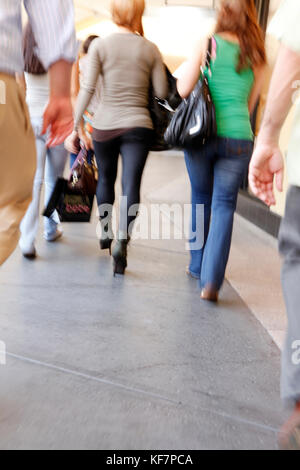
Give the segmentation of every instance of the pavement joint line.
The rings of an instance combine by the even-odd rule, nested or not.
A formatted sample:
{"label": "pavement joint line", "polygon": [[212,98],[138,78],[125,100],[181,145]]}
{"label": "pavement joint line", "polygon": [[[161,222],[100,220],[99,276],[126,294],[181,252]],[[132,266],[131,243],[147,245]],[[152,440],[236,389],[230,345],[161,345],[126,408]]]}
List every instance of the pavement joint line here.
{"label": "pavement joint line", "polygon": [[169,398],[162,395],[146,391],[138,388],[127,386],[123,384],[100,378],[92,375],[79,372],[73,369],[69,369],[44,362],[27,357],[8,352],[6,352],[6,356],[9,357],[36,365],[51,369],[58,372],[65,373],[85,379],[111,386],[132,392],[145,395],[177,405],[181,405],[182,403]]}
{"label": "pavement joint line", "polygon": [[[190,406],[180,401],[176,401],[162,395],[150,392],[137,388],[132,387],[105,379],[100,378],[92,375],[79,372],[75,370],[61,367],[24,356],[8,352],[6,352],[6,356],[25,362],[47,368],[58,372],[65,373],[84,379],[89,380],[122,389],[127,391],[136,393],[154,398],[171,403],[178,406]],[[222,412],[215,411],[211,409],[196,406],[195,409],[224,418],[242,424],[250,425],[251,426],[275,433],[279,432],[276,428],[253,421],[241,418]]]}
{"label": "pavement joint line", "polygon": [[211,409],[209,409],[202,407],[198,407],[197,405],[196,409],[199,410],[219,416],[241,424],[245,424],[268,431],[278,434],[278,428],[274,428],[274,427],[253,421],[245,419],[235,416],[222,412],[215,411]]}

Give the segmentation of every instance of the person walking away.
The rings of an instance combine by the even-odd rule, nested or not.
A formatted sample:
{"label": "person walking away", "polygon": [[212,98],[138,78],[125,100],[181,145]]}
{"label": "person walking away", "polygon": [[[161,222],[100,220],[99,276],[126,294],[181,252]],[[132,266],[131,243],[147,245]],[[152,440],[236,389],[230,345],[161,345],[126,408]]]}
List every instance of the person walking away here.
{"label": "person walking away", "polygon": [[[127,264],[127,247],[140,200],[140,187],[153,133],[153,125],[149,110],[149,90],[151,81],[157,98],[165,99],[168,89],[166,73],[160,52],[155,45],[144,38],[142,19],[145,7],[145,0],[112,0],[111,5],[113,22],[117,25],[117,32],[103,39],[95,39],[89,49],[89,67],[86,80],[80,92],[75,114],[75,130],[66,142],[67,148],[71,151],[75,148],[78,137],[78,128],[84,112],[87,108],[94,93],[99,75],[102,77],[101,100],[93,119],[93,142],[99,173],[97,195],[102,231],[100,242],[101,249],[110,249],[113,237],[111,222],[112,209],[115,199],[115,187],[119,153],[122,158],[122,183],[123,197],[121,206],[118,237],[112,253],[114,264],[114,273],[124,274]],[[136,213],[128,215],[128,211],[133,205]]]}
{"label": "person walking away", "polygon": [[0,266],[4,263],[17,246],[19,238],[19,225],[30,203],[32,195],[32,187],[36,166],[36,153],[35,140],[30,121],[29,115],[23,94],[16,82],[15,73],[23,73],[21,7],[24,3],[38,46],[38,55],[45,69],[49,69],[50,83],[50,95],[48,104],[45,110],[42,133],[49,129],[48,140],[49,145],[62,143],[72,128],[73,120],[70,93],[71,64],[75,61],[77,46],[74,23],[74,8],[72,0],[44,0],[40,2],[33,0],[0,0],[0,158],[2,171],[0,177]]}
{"label": "person walking away", "polygon": [[[269,206],[276,204],[274,189],[275,183],[278,190],[282,192],[284,163],[279,146],[280,131],[296,97],[295,91],[300,79],[300,32],[299,28],[300,4],[291,0],[285,0],[273,19],[273,30],[281,42],[280,48],[270,87],[262,124],[250,165],[249,176],[250,186],[253,192]],[[282,449],[294,449],[300,450],[300,316],[299,312],[300,298],[299,288],[300,270],[300,158],[299,154],[300,142],[300,105],[298,96],[292,132],[288,151],[287,164],[290,187],[287,197],[285,214],[281,226],[279,237],[280,252],[283,258],[282,283],[288,318],[288,326],[282,361],[281,393],[283,401],[293,409],[292,415],[283,426],[279,434],[279,444]]]}
{"label": "person walking away", "polygon": [[[92,118],[99,104],[101,89],[101,77],[99,77],[95,92],[84,115],[79,127],[79,136],[81,143],[87,150],[87,160],[89,164],[93,160],[94,154],[91,134],[93,130],[92,125]],[[80,89],[80,87],[84,82],[88,65],[88,53],[91,42],[99,37],[95,35],[90,35],[83,43],[79,58],[73,67],[72,73],[71,86],[73,108],[75,111],[76,102]],[[70,158],[70,167],[72,168],[79,153],[71,153]]]}
{"label": "person walking away", "polygon": [[[32,259],[36,257],[35,241],[39,225],[40,207],[40,201],[42,186],[45,179],[45,206],[47,206],[53,192],[58,177],[62,177],[67,159],[68,155],[63,143],[57,146],[47,148],[47,134],[42,135],[41,132],[43,125],[43,114],[49,100],[49,75],[46,71],[35,53],[36,44],[31,26],[28,22],[24,32],[23,49],[25,68],[26,98],[29,110],[31,122],[35,134],[37,157],[37,168],[34,181],[33,190],[33,199],[20,226],[21,236],[19,243],[23,256]],[[50,242],[55,241],[62,236],[62,231],[58,228],[59,220],[56,210],[50,218],[44,217],[44,238]]]}
{"label": "person walking away", "polygon": [[[187,274],[199,280],[202,300],[217,301],[224,278],[230,251],[234,216],[239,188],[247,172],[253,146],[253,135],[250,122],[250,115],[253,111],[259,95],[263,79],[266,58],[263,35],[257,21],[255,5],[253,0],[221,0],[215,32],[212,42],[214,46],[210,69],[204,71],[208,81],[212,98],[216,109],[217,137],[195,147],[185,149],[185,160],[191,184],[192,202],[192,233],[196,235],[195,239],[199,241],[204,230],[204,242],[203,247],[196,246],[193,237],[190,241],[190,264],[187,270]],[[180,95],[185,98],[191,93],[200,77],[200,68],[205,63],[208,46],[208,38],[200,42],[181,71],[177,84]],[[197,223],[197,210],[200,204],[204,206],[204,223]]]}

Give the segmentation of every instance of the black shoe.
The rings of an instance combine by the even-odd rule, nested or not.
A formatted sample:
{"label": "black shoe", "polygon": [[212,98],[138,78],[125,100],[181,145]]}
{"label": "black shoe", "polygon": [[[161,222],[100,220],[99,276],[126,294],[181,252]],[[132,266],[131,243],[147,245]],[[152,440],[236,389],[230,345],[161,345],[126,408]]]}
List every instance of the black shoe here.
{"label": "black shoe", "polygon": [[114,240],[107,238],[103,238],[105,239],[100,239],[100,248],[101,250],[105,250],[108,249],[109,251],[110,256],[111,254],[111,249],[112,241]]}
{"label": "black shoe", "polygon": [[128,240],[118,240],[115,245],[112,251],[113,263],[113,268],[114,276],[117,274],[124,275],[125,271],[127,267],[127,250]]}
{"label": "black shoe", "polygon": [[105,221],[100,219],[101,229],[100,248],[101,250],[105,250],[108,249],[111,256],[111,247],[114,236],[113,233],[111,226],[111,222],[109,220],[108,224],[103,222]]}
{"label": "black shoe", "polygon": [[23,253],[23,257],[26,259],[31,260],[35,260],[37,258],[37,254],[35,250],[33,252],[29,253]]}

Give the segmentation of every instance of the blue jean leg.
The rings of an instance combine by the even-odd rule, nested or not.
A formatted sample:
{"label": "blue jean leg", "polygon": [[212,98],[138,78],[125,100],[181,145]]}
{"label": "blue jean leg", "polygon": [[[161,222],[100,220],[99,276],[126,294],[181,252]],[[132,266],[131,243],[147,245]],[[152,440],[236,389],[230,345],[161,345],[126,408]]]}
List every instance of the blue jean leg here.
{"label": "blue jean leg", "polygon": [[[202,262],[205,244],[208,236],[211,213],[211,208],[213,189],[213,180],[214,160],[216,148],[215,140],[200,149],[189,149],[185,151],[185,160],[187,169],[191,183],[191,202],[192,206],[191,223],[190,254],[190,261],[189,270],[196,277],[200,278],[201,274]],[[197,205],[204,205],[204,220],[197,220]],[[204,237],[204,244],[202,248],[192,249],[196,239],[200,239]]]}
{"label": "blue jean leg", "polygon": [[202,264],[201,279],[200,283],[202,288],[207,285],[211,285],[219,290],[223,284],[225,273],[230,251],[233,227],[234,215],[236,208],[238,193],[240,186],[247,171],[253,148],[253,145],[251,141],[218,138],[217,157],[214,166],[214,175],[211,222],[208,237],[206,242]]}

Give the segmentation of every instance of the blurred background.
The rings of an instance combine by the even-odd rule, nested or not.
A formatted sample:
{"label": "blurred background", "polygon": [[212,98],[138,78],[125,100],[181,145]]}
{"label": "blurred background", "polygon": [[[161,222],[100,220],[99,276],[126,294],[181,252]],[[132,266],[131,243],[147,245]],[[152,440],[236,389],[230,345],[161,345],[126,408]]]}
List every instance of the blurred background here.
{"label": "blurred background", "polygon": [[[203,36],[210,34],[213,30],[215,22],[218,0],[146,0],[147,7],[144,22],[145,33],[148,39],[156,43],[162,52],[166,63],[173,73],[189,54],[194,42]],[[113,31],[114,27],[110,20],[110,0],[75,0],[77,30],[79,39],[83,40],[90,34],[96,34],[102,36],[109,34]],[[239,210],[254,222],[273,235],[277,235],[281,216],[284,210],[286,192],[277,196],[277,205],[269,210],[264,207],[249,194],[246,182],[242,192]],[[278,42],[272,35],[267,33],[266,38],[269,64],[264,87],[261,97],[254,126],[257,130],[259,126],[264,107],[270,79],[278,48]],[[266,32],[270,21],[280,4],[282,0],[255,0],[261,25]],[[286,152],[290,133],[293,110],[283,129],[281,139],[282,151]]]}
{"label": "blurred background", "polygon": [[[146,13],[144,19],[145,34],[147,38],[157,44],[163,54],[165,62],[173,73],[189,55],[193,45],[199,38],[209,35],[214,29],[217,8],[219,0],[146,0]],[[104,37],[114,31],[114,26],[110,19],[110,0],[74,0],[75,7],[77,35],[80,42],[91,34],[95,34]],[[276,237],[278,233],[281,217],[283,215],[287,188],[287,180],[285,184],[285,189],[283,193],[277,195],[277,204],[269,210],[249,194],[246,181],[241,191],[241,196],[239,200],[238,211],[252,222],[259,226],[272,235]],[[260,23],[266,34],[266,41],[268,56],[268,68],[264,85],[254,122],[254,128],[258,131],[267,95],[270,80],[279,46],[278,42],[268,28],[270,21],[277,10],[282,0],[255,0]],[[293,108],[285,124],[281,134],[281,146],[283,153],[287,152],[288,145],[294,109]],[[27,17],[24,13],[24,22]]]}

